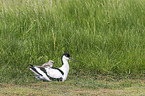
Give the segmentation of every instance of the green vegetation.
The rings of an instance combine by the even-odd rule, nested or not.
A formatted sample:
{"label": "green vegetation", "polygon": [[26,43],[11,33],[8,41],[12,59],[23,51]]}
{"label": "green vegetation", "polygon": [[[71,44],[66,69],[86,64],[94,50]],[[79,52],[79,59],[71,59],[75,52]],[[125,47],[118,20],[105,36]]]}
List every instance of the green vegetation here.
{"label": "green vegetation", "polygon": [[1,87],[0,94],[2,96],[16,96],[14,95],[21,96],[41,96],[39,95],[46,96],[144,96],[145,92],[145,85],[144,81],[140,80],[130,80],[126,79],[117,81],[118,82],[114,81],[109,82],[105,80],[95,80],[84,78],[72,78],[64,82],[44,82],[40,81],[39,83],[32,83],[26,82],[27,85],[24,86],[11,84],[1,84],[0,82],[0,89]]}
{"label": "green vegetation", "polygon": [[50,59],[55,61],[56,65],[54,66],[61,66],[61,57],[64,52],[69,52],[72,58],[81,62],[70,62],[70,71],[69,75],[76,76],[87,75],[91,75],[93,79],[99,74],[106,75],[119,76],[123,76],[127,77],[128,75],[135,76],[144,76],[145,72],[145,17],[145,5],[144,0],[51,0],[31,0],[0,0],[0,55],[0,82],[22,84],[22,83],[27,81],[32,82],[39,82],[33,77],[33,73],[28,69],[29,64],[40,65],[46,62]]}

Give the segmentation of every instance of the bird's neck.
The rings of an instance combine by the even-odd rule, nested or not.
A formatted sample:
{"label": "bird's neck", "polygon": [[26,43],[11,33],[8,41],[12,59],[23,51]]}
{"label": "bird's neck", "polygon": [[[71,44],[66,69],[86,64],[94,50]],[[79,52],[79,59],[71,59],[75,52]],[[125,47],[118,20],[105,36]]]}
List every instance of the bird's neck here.
{"label": "bird's neck", "polygon": [[63,62],[62,68],[66,70],[69,70],[69,67],[68,60],[67,60],[63,58],[62,59],[62,64]]}
{"label": "bird's neck", "polygon": [[61,68],[60,68],[64,73],[63,79],[66,80],[69,70],[69,67],[68,60],[67,60],[63,58],[62,57],[62,62],[63,64]]}

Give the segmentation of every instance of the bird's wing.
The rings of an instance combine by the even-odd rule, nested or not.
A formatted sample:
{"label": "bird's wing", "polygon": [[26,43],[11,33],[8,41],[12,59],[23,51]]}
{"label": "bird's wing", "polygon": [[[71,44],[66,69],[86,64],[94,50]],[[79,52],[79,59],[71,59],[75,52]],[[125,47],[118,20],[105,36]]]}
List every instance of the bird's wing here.
{"label": "bird's wing", "polygon": [[58,68],[54,68],[53,66],[52,68],[48,67],[50,68],[45,68],[47,72],[47,74],[51,77],[56,78],[60,78],[64,75],[63,71]]}
{"label": "bird's wing", "polygon": [[59,81],[62,81],[63,76],[62,72],[63,73],[59,68],[52,68],[48,67],[36,66],[31,65],[30,70],[31,70],[37,75],[41,76],[47,80],[50,81],[57,81],[55,80]]}

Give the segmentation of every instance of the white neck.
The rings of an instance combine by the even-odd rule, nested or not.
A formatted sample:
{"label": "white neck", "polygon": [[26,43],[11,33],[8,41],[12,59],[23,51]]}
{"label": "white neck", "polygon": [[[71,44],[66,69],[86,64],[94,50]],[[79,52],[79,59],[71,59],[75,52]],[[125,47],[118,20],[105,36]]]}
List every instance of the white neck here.
{"label": "white neck", "polygon": [[63,56],[62,60],[63,62],[63,64],[61,68],[60,69],[64,72],[63,81],[66,80],[69,70],[69,66],[68,61],[66,58],[66,57]]}

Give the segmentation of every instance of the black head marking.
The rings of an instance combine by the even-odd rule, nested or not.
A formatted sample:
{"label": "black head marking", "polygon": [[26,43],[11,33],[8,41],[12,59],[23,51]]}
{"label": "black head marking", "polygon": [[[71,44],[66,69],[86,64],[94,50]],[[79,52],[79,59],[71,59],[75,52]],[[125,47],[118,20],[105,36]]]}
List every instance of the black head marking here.
{"label": "black head marking", "polygon": [[62,54],[66,56],[66,57],[70,57],[70,55],[71,54],[67,53]]}

